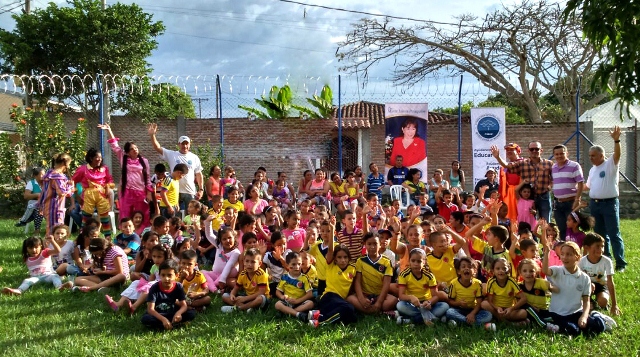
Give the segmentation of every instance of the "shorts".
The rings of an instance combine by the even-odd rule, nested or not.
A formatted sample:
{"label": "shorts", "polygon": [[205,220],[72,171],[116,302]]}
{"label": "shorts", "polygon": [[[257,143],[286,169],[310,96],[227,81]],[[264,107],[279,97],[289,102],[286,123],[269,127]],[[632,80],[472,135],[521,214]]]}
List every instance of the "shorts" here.
{"label": "shorts", "polygon": [[593,293],[591,294],[593,298],[598,298],[596,297],[600,294],[607,300],[609,300],[610,295],[607,287],[608,286],[597,283],[593,283],[595,287]]}

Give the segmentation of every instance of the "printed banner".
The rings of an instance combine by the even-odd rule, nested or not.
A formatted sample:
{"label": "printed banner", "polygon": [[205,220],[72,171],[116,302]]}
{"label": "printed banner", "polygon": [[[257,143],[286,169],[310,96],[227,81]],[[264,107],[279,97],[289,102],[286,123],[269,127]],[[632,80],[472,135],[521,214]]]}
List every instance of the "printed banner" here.
{"label": "printed banner", "polygon": [[493,157],[490,149],[492,145],[497,145],[501,150],[506,144],[505,127],[505,108],[471,108],[471,115],[472,144],[473,162],[473,188],[480,180],[484,179],[486,174],[489,169],[493,169],[499,173],[500,166],[496,159]]}
{"label": "printed banner", "polygon": [[416,168],[420,170],[422,174],[421,181],[426,182],[429,177],[427,169],[427,147],[426,143],[427,137],[428,103],[386,103],[385,108],[386,131],[385,136],[385,176],[392,167],[396,165],[396,160],[398,156],[402,156],[402,166],[409,168]]}

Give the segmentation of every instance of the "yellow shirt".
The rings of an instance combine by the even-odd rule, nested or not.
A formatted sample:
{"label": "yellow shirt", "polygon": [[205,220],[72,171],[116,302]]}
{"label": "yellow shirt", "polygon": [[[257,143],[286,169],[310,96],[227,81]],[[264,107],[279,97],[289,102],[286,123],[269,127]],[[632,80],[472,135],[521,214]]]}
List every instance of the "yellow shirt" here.
{"label": "yellow shirt", "polygon": [[454,262],[455,254],[452,247],[450,245],[441,257],[436,257],[433,252],[427,254],[427,259],[426,259],[429,269],[433,274],[438,282],[449,282],[452,280],[458,278],[454,266]]}
{"label": "yellow shirt", "polygon": [[457,278],[449,282],[449,298],[456,301],[461,301],[465,303],[465,308],[474,309],[477,303],[477,298],[482,297],[483,295],[482,288],[482,284],[480,280],[472,278],[470,285],[465,287],[459,280],[458,278]]}
{"label": "yellow shirt", "polygon": [[488,243],[481,239],[474,239],[472,245],[473,249],[478,252],[483,253],[483,258],[481,262],[481,266],[483,270],[482,274],[488,278],[493,276],[491,270],[491,266],[494,261],[499,258],[505,258],[509,264],[509,270],[511,277],[516,278],[517,276],[517,272],[514,267],[511,257],[508,250],[504,250],[498,253],[494,253],[494,249]]}
{"label": "yellow shirt", "polygon": [[382,290],[384,277],[387,276],[391,277],[393,274],[393,268],[389,259],[381,254],[377,261],[373,261],[367,256],[360,257],[356,263],[356,272],[362,274],[362,290],[365,295],[379,295]]}
{"label": "yellow shirt", "polygon": [[284,294],[291,298],[298,299],[305,295],[307,292],[312,290],[311,284],[308,277],[304,273],[295,278],[292,277],[288,274],[283,274],[281,279],[277,286],[277,290],[281,291]]}
{"label": "yellow shirt", "polygon": [[[179,202],[179,181],[172,178],[172,177],[168,176],[162,181],[161,190],[166,192],[167,200],[170,206],[174,207],[178,206]],[[160,207],[167,207],[161,199],[160,203]]]}
{"label": "yellow shirt", "polygon": [[527,303],[532,306],[536,308],[544,310],[548,310],[549,306],[549,301],[547,298],[546,294],[549,290],[549,284],[547,280],[540,278],[536,278],[533,286],[531,290],[527,290],[524,281],[519,284],[520,289],[524,292],[527,299]]}
{"label": "yellow shirt", "polygon": [[250,279],[246,270],[243,270],[239,275],[236,282],[245,292],[247,296],[257,293],[260,287],[265,287],[265,295],[268,296],[270,291],[269,286],[269,280],[268,273],[262,269],[258,269]]}
{"label": "yellow shirt", "polygon": [[504,286],[500,286],[500,285],[495,278],[491,278],[487,283],[487,294],[493,296],[493,304],[499,307],[506,308],[513,306],[517,298],[517,295],[522,292],[515,279],[509,277]]}
{"label": "yellow shirt", "polygon": [[212,216],[213,218],[211,222],[212,227],[216,232],[220,230],[220,228],[224,222],[223,216],[225,211],[221,210],[220,212],[216,212],[212,209],[209,209],[208,212],[209,216]]}
{"label": "yellow shirt", "polygon": [[237,212],[244,211],[244,205],[242,202],[238,201],[235,202],[237,203],[230,203],[228,199],[225,199],[223,202],[222,209],[222,213],[227,207],[231,207],[234,208]]}
{"label": "yellow shirt", "polygon": [[318,280],[317,276],[318,276],[316,267],[312,265],[310,265],[308,270],[307,272],[303,272],[308,278],[311,284],[312,288],[317,288]]}
{"label": "yellow shirt", "polygon": [[326,266],[326,287],[323,295],[329,292],[337,294],[344,299],[347,297],[356,274],[356,268],[354,264],[349,264],[343,271],[339,266],[333,263]]}
{"label": "yellow shirt", "polygon": [[[328,251],[328,246],[324,246],[322,242],[316,242],[309,250],[309,254],[315,258],[315,265],[317,273],[317,280],[326,280],[325,270],[327,266],[326,255]],[[338,245],[338,243],[333,241],[334,247]]]}
{"label": "yellow shirt", "polygon": [[182,282],[183,288],[186,294],[191,293],[191,292],[196,293],[202,291],[206,288],[206,284],[207,280],[205,276],[199,271],[195,271],[193,278],[189,280],[185,278]]}
{"label": "yellow shirt", "polygon": [[405,294],[417,297],[421,301],[431,299],[431,288],[436,286],[437,284],[435,277],[425,267],[421,271],[421,276],[418,278],[412,273],[411,268],[408,268],[399,274],[398,279],[398,285],[406,287]]}

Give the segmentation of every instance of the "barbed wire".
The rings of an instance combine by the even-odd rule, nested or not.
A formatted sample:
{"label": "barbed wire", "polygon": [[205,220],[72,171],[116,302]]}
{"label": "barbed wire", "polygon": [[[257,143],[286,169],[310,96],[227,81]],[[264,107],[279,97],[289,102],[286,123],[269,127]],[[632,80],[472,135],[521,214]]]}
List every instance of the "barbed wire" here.
{"label": "barbed wire", "polygon": [[[310,96],[319,94],[324,85],[329,85],[335,94],[345,98],[357,98],[362,101],[371,96],[384,98],[411,97],[415,98],[457,96],[459,92],[464,97],[488,96],[497,93],[491,85],[487,86],[472,77],[465,77],[461,84],[459,75],[426,80],[411,84],[397,84],[392,79],[383,77],[368,78],[365,82],[356,75],[341,75],[340,93],[338,93],[338,75],[296,75],[219,75],[222,92],[243,96],[255,96],[268,95],[272,86],[289,85],[293,92]],[[148,92],[180,89],[184,92],[193,95],[215,96],[217,75],[169,75],[165,74],[136,76],[102,74],[81,76],[77,75],[34,75],[0,74],[0,91],[17,94],[46,94],[64,96],[98,92],[98,81],[104,92]],[[573,84],[570,79],[566,79],[558,89],[563,95],[573,95],[576,91],[577,83]],[[514,82],[512,91],[520,91],[519,83]],[[582,87],[582,94],[589,95],[589,88]]]}

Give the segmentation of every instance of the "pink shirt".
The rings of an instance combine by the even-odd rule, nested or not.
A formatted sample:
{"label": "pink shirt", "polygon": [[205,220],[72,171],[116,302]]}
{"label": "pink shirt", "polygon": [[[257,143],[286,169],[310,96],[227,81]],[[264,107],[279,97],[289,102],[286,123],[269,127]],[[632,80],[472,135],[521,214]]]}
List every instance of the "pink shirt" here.
{"label": "pink shirt", "polygon": [[28,257],[25,263],[26,263],[30,276],[33,277],[55,274],[54,273],[52,264],[51,253],[50,249],[46,248],[36,257]]}
{"label": "pink shirt", "polygon": [[116,270],[116,259],[119,255],[123,274],[129,279],[129,269],[128,260],[126,255],[122,249],[118,246],[113,245],[105,254],[104,263],[106,270]]}
{"label": "pink shirt", "polygon": [[89,181],[98,185],[103,186],[113,183],[113,179],[109,171],[108,167],[104,166],[95,169],[90,167],[88,164],[86,164],[77,168],[77,169],[72,178],[75,183],[81,183],[82,187],[86,189],[90,187]]}
{"label": "pink shirt", "polygon": [[304,245],[304,242],[306,237],[306,233],[304,229],[298,228],[294,230],[288,229],[282,230],[282,234],[286,240],[286,249],[297,250],[301,249]]}
{"label": "pink shirt", "polygon": [[[141,158],[146,167],[146,171],[147,177],[146,181],[144,180],[143,169],[142,165],[140,163],[139,158],[132,159],[127,156],[127,179],[126,188],[139,191],[143,191],[146,189],[149,191],[153,191],[150,180],[150,169],[148,160],[145,158]],[[119,147],[117,138],[107,140],[112,150],[117,155],[122,168],[123,160],[125,154],[123,149]]]}
{"label": "pink shirt", "polygon": [[537,222],[536,217],[529,211],[534,208],[535,202],[534,200],[527,200],[520,198],[517,202],[517,216],[518,222],[526,222],[530,224],[531,230],[535,232],[537,226]]}
{"label": "pink shirt", "polygon": [[[252,213],[250,214],[258,215],[262,213],[264,209],[264,208],[268,206],[268,202],[266,200],[260,199],[259,198],[258,202],[254,202],[250,200],[245,200],[244,203],[244,208],[245,212]],[[252,210],[254,206],[257,206],[255,212],[255,214]]]}

